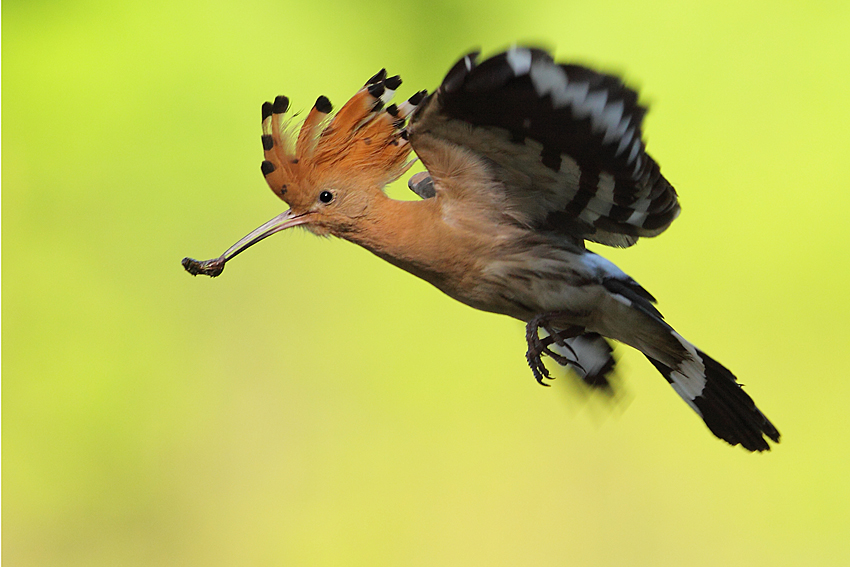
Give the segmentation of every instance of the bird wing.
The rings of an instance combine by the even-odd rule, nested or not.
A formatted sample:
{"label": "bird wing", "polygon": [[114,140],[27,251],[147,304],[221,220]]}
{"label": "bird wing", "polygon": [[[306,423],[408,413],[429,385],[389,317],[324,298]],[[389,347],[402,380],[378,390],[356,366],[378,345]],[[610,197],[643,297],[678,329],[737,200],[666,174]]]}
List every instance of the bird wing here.
{"label": "bird wing", "polygon": [[576,65],[556,64],[547,52],[533,48],[516,47],[476,64],[477,52],[465,56],[449,71],[439,88],[415,110],[408,129],[411,145],[431,174],[436,194],[448,199],[485,200],[525,226],[613,246],[629,247],[641,237],[655,236],[665,230],[681,211],[675,190],[661,174],[658,164],[646,153],[640,125],[647,109],[638,104],[636,92],[623,85],[620,79]]}

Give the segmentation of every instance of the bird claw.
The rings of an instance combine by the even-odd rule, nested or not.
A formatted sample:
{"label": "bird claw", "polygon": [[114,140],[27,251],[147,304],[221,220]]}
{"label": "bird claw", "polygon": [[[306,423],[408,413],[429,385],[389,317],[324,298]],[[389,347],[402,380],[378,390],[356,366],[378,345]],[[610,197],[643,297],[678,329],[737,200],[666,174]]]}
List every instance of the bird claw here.
{"label": "bird claw", "polygon": [[[564,339],[580,335],[584,329],[580,327],[573,326],[563,331],[556,331],[549,323],[559,316],[563,317],[564,313],[546,313],[535,316],[526,326],[526,337],[528,348],[526,355],[527,362],[535,378],[540,385],[549,386],[543,379],[553,380],[553,378],[543,362],[542,358],[544,354],[552,358],[559,364],[565,366],[569,364],[584,370],[578,362],[576,353],[570,345],[566,343]],[[553,351],[549,347],[553,343],[569,350],[574,355],[571,359]],[[541,339],[538,332],[542,327],[549,335]]]}

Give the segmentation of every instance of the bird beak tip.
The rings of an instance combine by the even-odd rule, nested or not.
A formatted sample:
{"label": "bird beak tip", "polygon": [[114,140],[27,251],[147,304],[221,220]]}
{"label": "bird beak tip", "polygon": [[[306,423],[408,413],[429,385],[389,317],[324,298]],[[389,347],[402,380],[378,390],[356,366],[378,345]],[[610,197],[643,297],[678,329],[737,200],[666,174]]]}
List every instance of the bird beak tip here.
{"label": "bird beak tip", "polygon": [[307,214],[296,214],[290,209],[268,221],[241,239],[218,258],[202,261],[187,257],[181,262],[185,270],[194,276],[203,275],[215,277],[221,274],[224,269],[225,263],[246,249],[266,238],[285,229],[307,223],[309,219]]}

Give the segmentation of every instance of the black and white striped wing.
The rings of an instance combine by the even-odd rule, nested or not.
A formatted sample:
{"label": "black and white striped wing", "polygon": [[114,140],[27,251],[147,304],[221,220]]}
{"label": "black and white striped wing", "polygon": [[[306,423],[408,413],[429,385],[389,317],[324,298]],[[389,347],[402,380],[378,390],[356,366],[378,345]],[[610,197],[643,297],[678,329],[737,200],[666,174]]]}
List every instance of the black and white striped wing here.
{"label": "black and white striped wing", "polygon": [[[537,49],[516,47],[476,64],[477,52],[464,57],[449,71],[438,90],[416,111],[409,128],[411,144],[427,168],[435,158],[429,139],[438,139],[482,158],[496,183],[487,184],[502,189],[509,205],[507,212],[525,224],[612,246],[631,246],[641,237],[655,236],[667,228],[680,211],[675,190],[661,174],[657,163],[646,153],[640,126],[646,109],[637,103],[637,94],[614,76],[602,74],[580,66],[556,64],[547,52]],[[452,184],[432,170],[436,189]]]}

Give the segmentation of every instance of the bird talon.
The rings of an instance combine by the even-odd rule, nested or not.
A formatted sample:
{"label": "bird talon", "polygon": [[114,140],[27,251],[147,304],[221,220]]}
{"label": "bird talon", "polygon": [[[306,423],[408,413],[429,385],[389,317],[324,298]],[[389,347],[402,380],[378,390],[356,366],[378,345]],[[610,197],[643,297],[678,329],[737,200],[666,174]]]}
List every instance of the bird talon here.
{"label": "bird talon", "polygon": [[560,346],[568,348],[572,351],[572,348],[568,346],[558,332],[553,329],[550,325],[544,322],[539,325],[547,332],[552,339],[552,341]]}
{"label": "bird talon", "polygon": [[[542,355],[547,354],[554,357],[557,356],[548,349],[548,344],[551,344],[551,337],[541,340],[538,333],[539,327],[535,319],[527,325],[527,339],[528,349],[526,353],[527,362],[532,372],[534,377],[539,384],[548,387],[549,385],[544,382],[544,379],[552,380],[553,378],[546,367],[542,360]],[[549,339],[549,343],[544,342]]]}
{"label": "bird talon", "polygon": [[[564,366],[570,365],[580,370],[586,374],[587,372],[585,368],[578,362],[578,356],[573,347],[565,342],[559,333],[554,334],[542,339],[541,343],[544,347],[542,352],[548,355],[561,365]],[[572,359],[555,352],[547,347],[553,343],[557,344],[570,351],[573,357]]]}
{"label": "bird talon", "polygon": [[553,351],[547,347],[544,347],[541,354],[546,354],[554,360],[559,364],[563,366],[575,362],[562,355]]}
{"label": "bird talon", "polygon": [[544,382],[544,378],[549,380],[553,379],[548,370],[543,363],[540,354],[535,354],[529,349],[526,354],[526,358],[529,366],[537,382],[543,386],[549,387],[550,385]]}
{"label": "bird talon", "polygon": [[[542,361],[542,356],[547,355],[559,364],[563,366],[571,365],[586,373],[585,369],[579,364],[576,352],[564,339],[577,336],[584,330],[582,328],[573,326],[561,331],[555,330],[549,323],[559,315],[558,313],[545,313],[536,316],[527,324],[526,335],[528,347],[526,358],[535,378],[540,385],[549,386],[543,382],[544,378],[550,380],[554,379]],[[554,351],[549,348],[553,343],[570,351],[572,359]],[[541,339],[538,332],[542,327],[549,335]]]}

